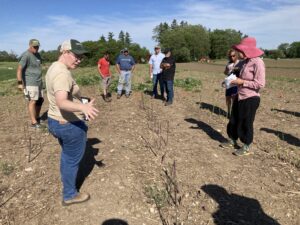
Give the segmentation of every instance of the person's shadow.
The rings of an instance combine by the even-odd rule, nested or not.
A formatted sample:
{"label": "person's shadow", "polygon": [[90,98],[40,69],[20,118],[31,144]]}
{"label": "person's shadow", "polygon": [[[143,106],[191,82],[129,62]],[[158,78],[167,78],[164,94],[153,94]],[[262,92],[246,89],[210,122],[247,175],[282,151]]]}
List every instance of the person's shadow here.
{"label": "person's shadow", "polygon": [[114,219],[109,219],[103,222],[102,225],[129,225],[126,221],[119,219],[118,219],[112,218]]}
{"label": "person's shadow", "polygon": [[99,149],[97,148],[95,148],[92,146],[101,142],[98,138],[90,138],[87,140],[85,152],[83,157],[79,165],[79,167],[76,180],[76,186],[77,190],[79,190],[84,182],[84,181],[89,175],[92,171],[95,165],[99,166],[97,167],[102,167],[106,165],[102,161],[97,161],[95,158],[96,155],[98,155]]}
{"label": "person's shadow", "polygon": [[265,132],[274,134],[280,139],[283,141],[287,142],[288,144],[293,145],[297,147],[300,147],[300,139],[290,134],[283,132],[275,130],[268,128],[260,128],[261,131],[265,131]]}
{"label": "person's shadow", "polygon": [[212,214],[214,221],[215,225],[231,225],[235,224],[240,225],[280,225],[276,220],[264,213],[264,212],[259,202],[255,199],[242,196],[235,194],[229,194],[224,188],[214,184],[207,184],[209,185],[204,185],[200,188],[216,201],[219,205],[218,210]]}
{"label": "person's shadow", "polygon": [[221,108],[217,106],[207,103],[203,102],[197,102],[195,103],[200,105],[200,109],[206,109],[213,113],[217,115],[221,115],[222,116],[227,117],[227,112]]}
{"label": "person's shadow", "polygon": [[298,112],[290,111],[286,110],[282,110],[274,108],[272,108],[271,111],[275,111],[284,113],[298,117],[300,117],[300,113]]}
{"label": "person's shadow", "polygon": [[199,121],[195,119],[191,118],[187,118],[184,120],[190,123],[195,124],[198,126],[196,127],[189,127],[192,129],[200,129],[204,131],[211,139],[218,141],[221,143],[223,143],[227,141],[227,139],[220,133],[212,127],[204,122],[199,120]]}

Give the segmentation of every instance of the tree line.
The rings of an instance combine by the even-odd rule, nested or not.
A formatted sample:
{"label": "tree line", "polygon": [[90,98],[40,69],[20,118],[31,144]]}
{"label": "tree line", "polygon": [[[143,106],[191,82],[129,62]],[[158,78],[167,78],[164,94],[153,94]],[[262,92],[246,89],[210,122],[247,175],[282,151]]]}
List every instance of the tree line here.
{"label": "tree line", "polygon": [[[203,58],[217,59],[226,58],[227,52],[231,47],[231,46],[240,42],[242,38],[247,37],[247,35],[239,31],[232,29],[219,29],[211,30],[201,25],[192,25],[185,21],[180,21],[179,24],[175,18],[170,24],[163,22],[154,27],[152,39],[156,41],[162,48],[171,48],[175,57],[177,62],[184,62],[197,61]],[[100,57],[107,51],[110,53],[111,59],[111,63],[114,64],[116,58],[120,53],[123,48],[128,48],[130,53],[138,63],[146,63],[149,57],[150,53],[145,47],[141,47],[138,43],[133,43],[130,34],[121,30],[116,38],[113,32],[109,32],[106,38],[102,35],[97,41],[85,41],[81,43],[89,50],[89,56],[82,62],[82,66],[95,65]],[[272,58],[276,59],[281,58],[300,58],[300,42],[295,42],[291,43],[283,43],[279,45],[277,49],[267,50],[269,49],[263,49],[265,53],[264,57]],[[57,50],[44,51],[43,49],[40,53],[44,62],[52,62],[57,60],[59,52]],[[13,52],[0,51],[0,61],[17,61],[18,59],[17,55]]]}

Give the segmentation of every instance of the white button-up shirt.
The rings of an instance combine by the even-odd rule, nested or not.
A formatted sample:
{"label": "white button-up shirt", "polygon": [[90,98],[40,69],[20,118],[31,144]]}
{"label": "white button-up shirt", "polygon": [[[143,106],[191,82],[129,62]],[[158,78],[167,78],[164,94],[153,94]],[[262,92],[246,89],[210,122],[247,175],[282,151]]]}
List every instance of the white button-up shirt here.
{"label": "white button-up shirt", "polygon": [[156,54],[158,55],[154,54],[152,55],[149,60],[149,64],[152,65],[152,72],[153,74],[157,74],[161,73],[162,69],[160,67],[161,61],[162,63],[163,58],[165,58],[165,55],[164,54],[160,52],[161,53]]}

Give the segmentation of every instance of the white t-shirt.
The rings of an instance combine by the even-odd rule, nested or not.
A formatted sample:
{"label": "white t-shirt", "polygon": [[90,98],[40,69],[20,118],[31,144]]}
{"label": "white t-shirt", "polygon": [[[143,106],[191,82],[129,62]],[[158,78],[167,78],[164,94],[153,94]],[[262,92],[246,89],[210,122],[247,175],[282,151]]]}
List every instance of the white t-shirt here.
{"label": "white t-shirt", "polygon": [[149,64],[152,65],[152,72],[153,74],[157,74],[161,73],[162,69],[160,67],[161,61],[162,63],[163,58],[165,58],[165,55],[164,54],[160,52],[161,53],[156,54],[158,55],[154,54],[152,55],[149,60]]}

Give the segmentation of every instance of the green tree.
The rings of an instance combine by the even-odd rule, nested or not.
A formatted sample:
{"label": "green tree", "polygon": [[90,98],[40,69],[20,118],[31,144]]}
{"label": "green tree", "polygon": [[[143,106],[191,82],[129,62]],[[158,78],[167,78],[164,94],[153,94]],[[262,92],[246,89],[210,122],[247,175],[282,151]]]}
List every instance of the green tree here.
{"label": "green tree", "polygon": [[121,30],[118,37],[118,41],[122,43],[123,44],[125,44],[125,35],[123,31]]}
{"label": "green tree", "polygon": [[125,38],[124,42],[125,40],[125,45],[128,46],[131,44],[131,38],[129,33],[127,31],[125,34]]}
{"label": "green tree", "polygon": [[240,42],[242,38],[242,32],[231,29],[219,30],[221,29],[216,29],[210,33],[210,42],[211,48],[210,57],[212,58],[216,58],[218,59],[227,57],[227,53],[231,46]]}
{"label": "green tree", "polygon": [[112,41],[114,36],[113,32],[109,32],[108,35],[108,41]]}
{"label": "green tree", "polygon": [[161,23],[158,25],[153,29],[153,32],[154,36],[153,34],[152,39],[158,42],[159,43],[161,43],[161,38],[164,32],[168,31],[170,29],[169,25],[165,22],[163,23]]}
{"label": "green tree", "polygon": [[175,19],[174,18],[171,24],[171,29],[173,29],[173,30],[177,28],[178,26],[177,20]]}
{"label": "green tree", "polygon": [[[153,31],[161,33],[154,33],[154,36],[159,40],[161,45],[165,48],[167,47],[173,49],[173,53],[176,58],[177,62],[186,62],[192,60],[196,60],[203,56],[208,56],[210,49],[209,34],[207,30],[203,26],[199,25],[190,25],[182,21],[182,26],[177,26],[176,29],[168,29],[161,32],[160,28],[164,27],[163,26],[162,22],[159,26],[155,27],[158,28]],[[181,54],[181,50],[183,51]]]}
{"label": "green tree", "polygon": [[289,58],[299,58],[300,56],[300,42],[295,42],[291,43],[287,51],[287,54]]}
{"label": "green tree", "polygon": [[290,46],[291,45],[287,43],[283,43],[279,45],[277,49],[282,51],[285,57],[287,57],[288,49]]}

